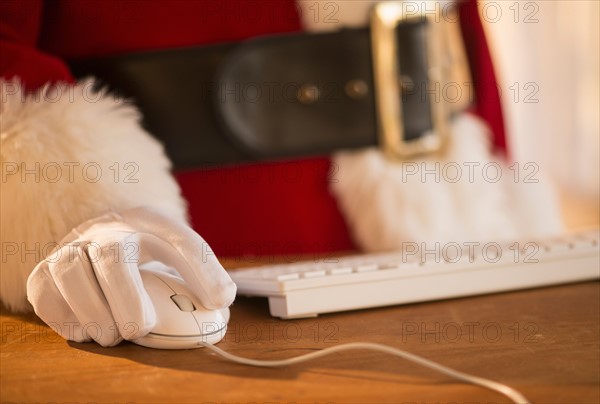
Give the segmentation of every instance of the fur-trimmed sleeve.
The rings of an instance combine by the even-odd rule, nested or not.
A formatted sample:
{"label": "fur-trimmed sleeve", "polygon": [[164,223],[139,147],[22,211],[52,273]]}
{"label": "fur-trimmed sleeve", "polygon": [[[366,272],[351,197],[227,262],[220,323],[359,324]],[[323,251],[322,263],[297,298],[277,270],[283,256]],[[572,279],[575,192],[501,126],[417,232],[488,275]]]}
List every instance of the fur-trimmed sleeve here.
{"label": "fur-trimmed sleeve", "polygon": [[1,220],[0,301],[12,310],[23,311],[29,308],[26,298],[26,280],[32,270],[73,227],[108,210],[139,206],[154,206],[176,220],[186,221],[186,207],[178,186],[170,173],[170,164],[160,144],[141,128],[139,113],[132,105],[107,94],[94,92],[92,80],[76,84],[64,61],[36,49],[44,5],[43,1],[0,1],[0,108]]}
{"label": "fur-trimmed sleeve", "polygon": [[94,83],[90,80],[73,85],[63,83],[48,85],[35,92],[27,92],[18,80],[6,81],[0,79],[0,166],[1,170],[0,221],[2,256],[0,263],[0,300],[10,309],[22,311],[28,308],[25,293],[27,278],[37,263],[50,253],[68,232],[83,222],[109,211],[146,206],[159,210],[175,221],[186,222],[186,206],[177,183],[170,172],[171,164],[164,152],[162,145],[140,126],[140,113],[132,104],[104,92],[93,91]]}

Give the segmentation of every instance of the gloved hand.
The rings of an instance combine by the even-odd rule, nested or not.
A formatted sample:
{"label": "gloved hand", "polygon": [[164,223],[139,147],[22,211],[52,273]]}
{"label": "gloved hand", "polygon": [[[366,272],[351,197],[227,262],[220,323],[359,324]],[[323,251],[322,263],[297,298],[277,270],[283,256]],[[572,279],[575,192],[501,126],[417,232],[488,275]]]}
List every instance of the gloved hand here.
{"label": "gloved hand", "polygon": [[235,298],[236,286],[219,262],[206,242],[190,228],[147,208],[137,208],[118,213],[112,212],[81,224],[63,239],[55,251],[38,264],[29,277],[27,285],[28,298],[38,316],[64,338],[78,342],[94,340],[103,346],[114,346],[124,339],[130,340],[145,336],[156,325],[156,312],[143,284],[139,270],[147,266],[153,270],[177,271],[206,308],[215,309],[228,307]]}

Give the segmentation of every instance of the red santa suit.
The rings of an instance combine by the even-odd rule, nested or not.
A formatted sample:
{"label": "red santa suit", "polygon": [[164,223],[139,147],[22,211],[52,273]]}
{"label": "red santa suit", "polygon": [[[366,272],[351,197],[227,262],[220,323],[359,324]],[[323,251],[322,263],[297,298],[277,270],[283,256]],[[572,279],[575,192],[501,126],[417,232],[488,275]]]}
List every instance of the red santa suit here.
{"label": "red santa suit", "polygon": [[[0,16],[0,73],[6,81],[18,77],[23,87],[18,94],[34,91],[49,83],[75,83],[68,66],[68,60],[124,54],[141,51],[196,46],[242,40],[259,35],[268,35],[302,30],[300,10],[291,0],[254,2],[256,18],[244,18],[245,2],[241,0],[205,1],[161,1],[127,2],[14,0],[2,2]],[[190,171],[174,174],[187,204],[190,223],[213,247],[218,256],[291,255],[353,250],[358,248],[328,184],[329,158],[318,157],[294,161],[294,170],[304,173],[297,181],[289,181],[281,174],[290,163],[283,162],[258,165],[264,174],[260,181],[243,181],[256,176],[257,164],[218,169],[212,173]],[[504,151],[506,147],[499,97],[494,92],[495,77],[475,1],[461,2],[462,27],[475,88],[475,103],[471,110],[487,121],[491,129],[491,143],[496,150]],[[49,219],[32,215],[22,225],[34,233],[41,227],[53,228],[39,237],[25,237],[32,242],[42,243],[62,238],[64,229],[55,224],[63,220],[73,226],[104,209],[129,207],[154,201],[115,197],[115,206],[108,206],[111,199],[79,216]],[[22,288],[28,272],[18,276],[7,275],[11,270],[4,263],[2,300],[13,309],[26,308],[23,292],[16,293],[13,289]],[[176,220],[184,217],[182,202],[174,196],[170,203],[176,206],[171,212]],[[3,224],[3,238],[19,243],[14,233]],[[58,119],[42,115],[27,117],[44,126],[44,119]],[[72,122],[68,125],[95,125],[90,111],[85,111],[91,122]],[[112,187],[107,191],[115,194],[131,192],[125,188]],[[28,267],[36,258],[34,253],[23,265]],[[175,188],[167,183],[166,190],[177,194]],[[10,162],[13,156],[3,155],[3,162]],[[85,199],[80,199],[80,207],[86,204]],[[37,204],[43,205],[46,201],[38,199]],[[19,216],[19,212],[9,212],[13,216]],[[99,116],[97,126],[103,118]]]}

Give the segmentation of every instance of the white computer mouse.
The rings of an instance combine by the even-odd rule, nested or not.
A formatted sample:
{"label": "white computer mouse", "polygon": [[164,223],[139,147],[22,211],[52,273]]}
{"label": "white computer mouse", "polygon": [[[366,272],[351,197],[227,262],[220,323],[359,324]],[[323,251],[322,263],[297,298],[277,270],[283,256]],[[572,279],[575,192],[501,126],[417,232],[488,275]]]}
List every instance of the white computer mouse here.
{"label": "white computer mouse", "polygon": [[187,287],[182,279],[177,276],[167,273],[148,270],[140,270],[141,275],[144,285],[156,311],[157,323],[150,333],[143,337],[130,341],[143,346],[160,349],[188,349],[201,347],[197,342],[203,342],[214,344],[220,341],[225,335],[229,318],[229,309],[211,310],[206,309]]}

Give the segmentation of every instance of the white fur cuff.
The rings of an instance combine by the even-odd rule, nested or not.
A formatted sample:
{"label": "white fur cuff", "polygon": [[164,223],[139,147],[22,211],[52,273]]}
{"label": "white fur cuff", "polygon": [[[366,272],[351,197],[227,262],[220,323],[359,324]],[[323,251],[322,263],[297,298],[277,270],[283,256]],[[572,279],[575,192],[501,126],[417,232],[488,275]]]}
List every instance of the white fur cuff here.
{"label": "white fur cuff", "polygon": [[139,126],[139,113],[132,105],[101,92],[93,91],[93,81],[85,81],[75,86],[63,84],[44,88],[33,94],[26,94],[19,81],[0,81],[0,111],[1,225],[0,300],[12,310],[26,310],[28,306],[25,295],[26,279],[33,269],[72,228],[111,209],[120,210],[141,206],[150,206],[177,221],[186,221],[186,209],[177,184],[170,174],[170,164],[160,144]]}
{"label": "white fur cuff", "polygon": [[367,251],[399,250],[404,242],[484,242],[546,236],[561,232],[562,226],[557,197],[547,179],[542,176],[534,162],[509,166],[491,155],[487,127],[477,118],[467,113],[455,118],[452,127],[452,139],[443,159],[428,157],[401,163],[388,161],[378,149],[337,153],[333,159],[334,178],[331,188],[350,227],[355,240],[361,248]]}

